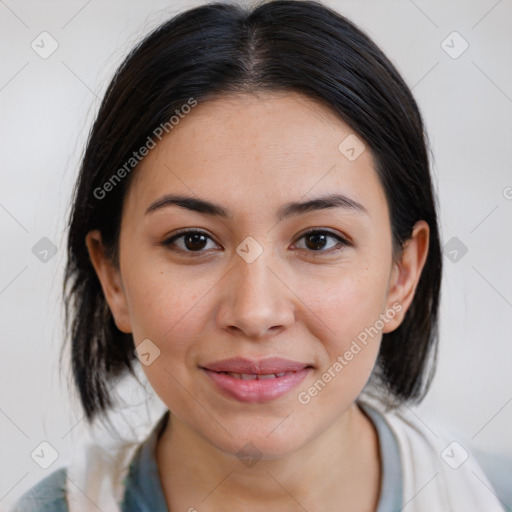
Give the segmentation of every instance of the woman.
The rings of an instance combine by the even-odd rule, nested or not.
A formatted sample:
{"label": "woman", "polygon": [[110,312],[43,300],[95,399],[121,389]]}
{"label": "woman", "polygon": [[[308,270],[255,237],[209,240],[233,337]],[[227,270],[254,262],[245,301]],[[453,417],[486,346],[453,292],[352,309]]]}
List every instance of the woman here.
{"label": "woman", "polygon": [[55,472],[24,496],[15,510],[217,511],[221,510],[438,511],[503,511],[482,469],[449,434],[429,431],[407,406],[422,399],[432,378],[438,326],[438,308],[442,266],[437,216],[422,119],[412,94],[391,63],[368,37],[342,16],[315,2],[275,1],[249,9],[220,3],[192,9],[161,25],[130,53],[110,84],[91,132],[79,176],[69,230],[67,277],[74,379],[90,424],[113,408],[109,386],[140,363],[151,386],[168,409],[143,444],[102,451],[101,443],[80,454],[71,466]]}

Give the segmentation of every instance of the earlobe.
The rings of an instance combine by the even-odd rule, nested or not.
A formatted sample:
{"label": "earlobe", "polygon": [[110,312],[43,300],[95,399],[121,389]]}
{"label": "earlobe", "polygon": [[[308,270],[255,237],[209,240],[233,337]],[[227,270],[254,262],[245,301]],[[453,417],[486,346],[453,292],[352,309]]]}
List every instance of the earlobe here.
{"label": "earlobe", "polygon": [[392,273],[390,279],[390,284],[386,304],[386,311],[393,309],[396,313],[391,321],[387,323],[383,330],[384,333],[391,332],[398,328],[411,304],[427,258],[429,243],[429,226],[425,221],[421,220],[415,224],[411,237],[404,245],[399,261],[394,264]]}
{"label": "earlobe", "polygon": [[115,322],[118,329],[125,333],[132,333],[126,297],[123,286],[119,268],[108,258],[102,240],[100,230],[89,231],[86,237],[86,243],[88,250],[90,259],[101,285],[106,300],[112,313]]}

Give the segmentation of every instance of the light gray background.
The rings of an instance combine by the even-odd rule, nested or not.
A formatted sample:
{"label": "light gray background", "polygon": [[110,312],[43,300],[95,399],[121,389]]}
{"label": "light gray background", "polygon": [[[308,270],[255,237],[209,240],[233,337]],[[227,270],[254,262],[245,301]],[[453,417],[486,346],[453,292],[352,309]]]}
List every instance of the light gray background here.
{"label": "light gray background", "polygon": [[[1,230],[0,303],[2,347],[0,362],[0,510],[6,509],[21,493],[59,466],[64,465],[85,422],[77,404],[69,397],[65,374],[59,378],[58,357],[63,338],[60,294],[65,257],[63,232],[72,188],[86,136],[102,95],[114,70],[134,43],[155,26],[181,9],[204,2],[134,1],[28,1],[0,0],[0,58],[1,152],[0,221]],[[439,197],[443,244],[455,237],[467,247],[467,253],[454,262],[446,250],[441,316],[441,340],[437,375],[429,394],[416,413],[434,432],[437,424],[448,426],[473,445],[487,451],[512,455],[512,339],[510,328],[512,317],[512,0],[430,1],[423,0],[347,1],[324,1],[357,23],[383,48],[413,89],[425,119],[434,154],[433,171]],[[60,455],[50,469],[41,469],[29,455],[43,441],[48,441]],[[46,30],[60,45],[48,59],[41,58],[30,46]],[[455,30],[470,44],[467,50],[455,60],[440,45]],[[40,238],[47,237],[59,248],[55,256],[43,263],[31,251]],[[462,41],[452,37],[446,41],[453,53],[461,48]]]}

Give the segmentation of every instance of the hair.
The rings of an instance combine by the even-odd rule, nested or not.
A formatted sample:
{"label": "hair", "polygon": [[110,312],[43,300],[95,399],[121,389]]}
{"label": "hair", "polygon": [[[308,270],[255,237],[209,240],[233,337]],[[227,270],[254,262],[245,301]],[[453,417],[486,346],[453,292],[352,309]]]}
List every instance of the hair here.
{"label": "hair", "polygon": [[116,326],[88,254],[84,238],[90,230],[99,230],[108,255],[114,264],[119,265],[118,244],[123,201],[136,168],[125,178],[114,182],[105,200],[98,192],[120,169],[160,126],[168,123],[170,116],[193,98],[199,102],[239,93],[276,92],[298,92],[320,101],[337,114],[371,149],[377,173],[387,198],[392,234],[393,258],[397,259],[417,220],[426,220],[430,229],[428,256],[416,289],[415,296],[400,326],[392,332],[384,334],[371,382],[378,382],[384,396],[394,397],[397,403],[420,401],[428,389],[434,372],[438,337],[438,311],[442,266],[435,197],[430,173],[426,134],[420,112],[410,90],[391,62],[368,36],[342,15],[314,1],[277,0],[250,7],[224,3],[215,3],[187,10],[160,25],[140,42],[128,55],[117,71],[108,87],[89,135],[75,190],[69,224],[64,296],[68,334],[71,344],[72,376],[88,422],[114,407],[108,384],[127,372],[134,374],[134,345],[132,335],[121,332]]}

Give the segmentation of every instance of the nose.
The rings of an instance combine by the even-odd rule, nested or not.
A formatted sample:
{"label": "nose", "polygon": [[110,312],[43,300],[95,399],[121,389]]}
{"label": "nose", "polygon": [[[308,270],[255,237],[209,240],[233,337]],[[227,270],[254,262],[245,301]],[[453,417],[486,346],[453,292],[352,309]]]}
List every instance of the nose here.
{"label": "nose", "polygon": [[285,276],[280,275],[278,266],[267,257],[265,251],[254,261],[248,263],[238,256],[234,255],[235,261],[234,266],[226,277],[222,302],[218,310],[217,320],[220,327],[248,338],[256,339],[280,332],[293,323],[295,314],[294,294],[286,284]]}

